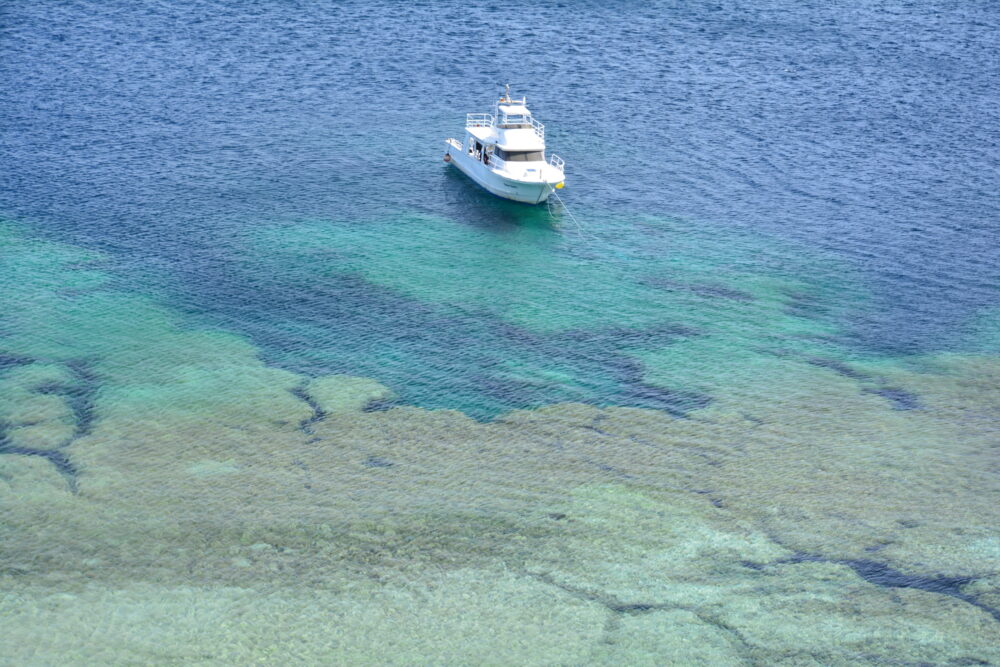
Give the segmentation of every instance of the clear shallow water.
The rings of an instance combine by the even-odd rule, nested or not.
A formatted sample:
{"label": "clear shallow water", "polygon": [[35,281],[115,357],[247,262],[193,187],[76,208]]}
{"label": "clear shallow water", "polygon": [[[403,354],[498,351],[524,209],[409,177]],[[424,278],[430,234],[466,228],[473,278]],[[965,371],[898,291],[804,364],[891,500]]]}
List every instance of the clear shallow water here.
{"label": "clear shallow water", "polygon": [[[996,632],[1000,552],[996,452],[1000,335],[995,31],[999,20],[991,6],[880,5],[852,10],[823,6],[600,6],[464,8],[457,4],[221,7],[74,3],[45,7],[5,5],[0,42],[2,304],[1,330],[5,596],[22,662],[73,650],[90,661],[242,662],[269,658],[456,661],[847,662],[999,660],[983,637]],[[459,133],[463,113],[487,109],[495,83],[509,80],[547,125],[550,147],[569,161],[566,199],[583,228],[560,210],[513,205],[482,193],[440,161],[442,138]],[[64,629],[58,640],[31,634],[37,614]],[[162,630],[157,638],[139,638],[118,624]],[[502,40],[493,28],[501,17],[514,22]],[[91,617],[118,619],[95,631]]]}

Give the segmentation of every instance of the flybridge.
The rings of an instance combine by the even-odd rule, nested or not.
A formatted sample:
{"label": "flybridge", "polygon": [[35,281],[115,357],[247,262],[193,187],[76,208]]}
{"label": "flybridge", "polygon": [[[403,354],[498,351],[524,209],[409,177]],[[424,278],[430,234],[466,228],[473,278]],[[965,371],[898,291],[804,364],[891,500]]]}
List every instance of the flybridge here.
{"label": "flybridge", "polygon": [[471,113],[467,114],[466,128],[479,127],[488,127],[500,130],[531,129],[538,138],[544,140],[544,125],[533,118],[527,107],[526,98],[514,99],[510,97],[508,85],[503,96],[494,104],[494,114],[484,113]]}
{"label": "flybridge", "polygon": [[532,129],[539,139],[544,140],[544,124],[534,119],[525,108],[523,113],[508,113],[503,110],[504,106],[498,106],[498,114],[480,113],[467,113],[466,128],[479,127],[492,127],[498,129]]}

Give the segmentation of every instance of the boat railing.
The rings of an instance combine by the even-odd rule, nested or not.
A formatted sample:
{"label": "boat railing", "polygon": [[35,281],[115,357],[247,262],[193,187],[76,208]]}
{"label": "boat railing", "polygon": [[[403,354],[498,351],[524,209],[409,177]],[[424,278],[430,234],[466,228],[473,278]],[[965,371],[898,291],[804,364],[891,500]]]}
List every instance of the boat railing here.
{"label": "boat railing", "polygon": [[544,140],[544,125],[531,116],[523,114],[509,115],[499,113],[495,116],[489,113],[467,113],[466,128],[481,127],[496,127],[500,129],[532,129],[539,138]]}
{"label": "boat railing", "polygon": [[[489,167],[497,171],[505,171],[518,172],[517,167],[523,165],[528,172],[533,172],[537,170],[537,163],[525,162],[527,163],[516,162],[512,163],[512,169],[508,170],[508,166],[509,162],[500,158],[495,152],[490,154],[488,162]],[[549,164],[562,171],[565,164],[564,160],[556,155],[549,156]]]}
{"label": "boat railing", "polygon": [[529,115],[512,115],[500,114],[497,118],[496,124],[499,129],[532,129],[538,137],[544,140],[544,125]]}
{"label": "boat railing", "polygon": [[532,127],[539,138],[544,139],[544,124],[536,120],[532,117],[529,118]]}
{"label": "boat railing", "polygon": [[498,156],[495,152],[489,154],[488,162],[488,166],[495,170],[501,171],[505,170],[506,166],[506,161]]}
{"label": "boat railing", "polygon": [[467,115],[466,128],[477,127],[492,127],[494,123],[494,118],[492,114],[486,113],[468,113]]}

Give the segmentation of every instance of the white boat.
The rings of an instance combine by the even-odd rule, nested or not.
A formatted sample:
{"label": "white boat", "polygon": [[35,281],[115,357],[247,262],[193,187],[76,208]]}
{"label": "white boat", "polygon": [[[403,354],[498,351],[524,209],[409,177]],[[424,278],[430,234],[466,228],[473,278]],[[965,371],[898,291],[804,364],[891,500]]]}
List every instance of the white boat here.
{"label": "white boat", "polygon": [[543,202],[556,190],[564,186],[564,161],[556,155],[545,157],[544,125],[533,118],[527,107],[525,98],[512,100],[508,84],[503,94],[494,106],[494,113],[467,113],[464,142],[453,138],[446,139],[447,149],[444,159],[494,195],[521,202],[535,204]]}

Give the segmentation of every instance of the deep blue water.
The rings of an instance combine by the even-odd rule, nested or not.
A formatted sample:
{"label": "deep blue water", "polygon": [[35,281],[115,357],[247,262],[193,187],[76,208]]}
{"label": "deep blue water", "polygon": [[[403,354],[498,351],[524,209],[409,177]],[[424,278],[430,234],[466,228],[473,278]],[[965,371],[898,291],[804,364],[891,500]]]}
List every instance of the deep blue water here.
{"label": "deep blue water", "polygon": [[[707,393],[649,383],[631,351],[668,346],[679,337],[701,333],[689,317],[666,310],[658,320],[609,306],[662,276],[675,256],[705,276],[734,274],[725,286],[681,285],[710,301],[737,302],[738,268],[800,280],[820,292],[793,296],[788,311],[831,332],[814,340],[841,357],[921,353],[961,346],[977,313],[1000,304],[999,11],[994,3],[877,2],[848,7],[827,3],[458,3],[46,3],[10,2],[0,8],[0,216],[23,223],[45,238],[104,251],[123,288],[138,285],[196,323],[248,335],[267,362],[313,375],[340,372],[376,377],[410,402],[431,407],[458,407],[479,415],[571,399],[683,411],[711,399]],[[440,162],[444,137],[459,135],[465,112],[486,110],[502,82],[510,82],[547,126],[549,148],[568,160],[565,202],[585,228],[575,231],[563,213],[511,204],[488,196]],[[414,263],[477,265],[469,257],[530,245],[531,262],[496,274],[511,287],[499,301],[537,290],[533,307],[577,309],[605,269],[613,276],[604,317],[547,329],[506,315],[495,294],[436,300],[407,292],[383,256],[423,225],[399,219],[439,221],[409,256]],[[533,382],[496,371],[501,363],[564,373],[565,382]],[[329,254],[311,249],[307,268],[295,247],[318,238]],[[553,282],[518,280],[554,267]],[[573,271],[579,264],[594,275],[583,281]]]}

